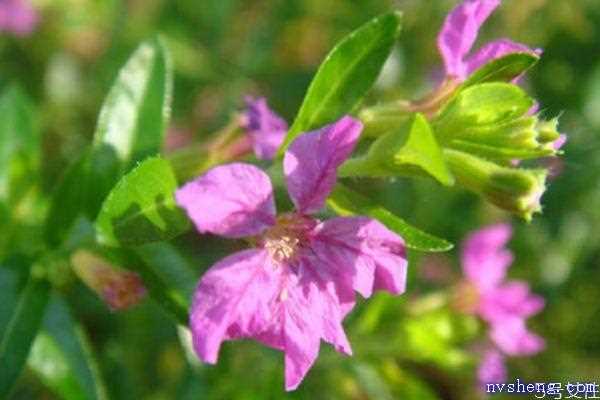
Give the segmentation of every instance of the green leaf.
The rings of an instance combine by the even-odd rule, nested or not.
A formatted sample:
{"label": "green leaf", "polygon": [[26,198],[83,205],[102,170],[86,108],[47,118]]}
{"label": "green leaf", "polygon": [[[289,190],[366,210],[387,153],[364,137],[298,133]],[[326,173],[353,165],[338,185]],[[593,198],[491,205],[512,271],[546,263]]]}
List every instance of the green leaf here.
{"label": "green leaf", "polygon": [[72,372],[64,355],[55,340],[46,333],[42,331],[36,338],[31,350],[28,361],[28,366],[40,379],[44,384],[64,399],[73,400],[83,400],[90,399],[83,391]]}
{"label": "green leaf", "polygon": [[12,86],[3,92],[0,98],[0,200],[13,204],[21,198],[37,179],[40,154],[40,140],[35,122],[35,115],[32,104],[25,94],[16,86]]}
{"label": "green leaf", "polygon": [[44,234],[47,242],[53,247],[60,245],[67,237],[79,216],[85,215],[90,220],[95,219],[103,201],[118,179],[120,167],[116,154],[109,146],[102,146],[88,151],[72,164],[66,171],[53,194],[46,220]]}
{"label": "green leaf", "polygon": [[451,250],[453,245],[445,240],[434,236],[420,230],[412,226],[383,207],[377,204],[370,199],[338,183],[331,194],[327,201],[328,206],[333,209],[336,213],[343,216],[358,215],[365,215],[377,219],[389,229],[400,235],[404,240],[409,248],[421,251],[436,252],[441,252]]}
{"label": "green leaf", "polygon": [[13,314],[15,306],[18,301],[18,283],[19,277],[15,271],[6,267],[5,265],[0,265],[0,292],[2,295],[2,301],[0,301],[0,338],[4,337],[5,332]]}
{"label": "green leaf", "polygon": [[191,299],[199,278],[197,269],[186,260],[176,247],[166,242],[158,242],[156,243],[150,243],[136,248],[136,252],[147,265],[153,269],[170,288],[174,288],[181,293],[181,298],[186,299]]}
{"label": "green leaf", "polygon": [[84,214],[90,219],[95,219],[102,203],[121,175],[146,156],[157,154],[161,148],[166,127],[169,119],[172,85],[172,71],[167,51],[158,39],[143,42],[122,69],[103,104],[96,129],[92,146],[82,157],[69,167],[53,196],[46,224],[46,238],[49,244],[56,246],[64,240],[78,216]]}
{"label": "green leaf", "polygon": [[134,165],[138,161],[148,156],[154,155],[160,151],[170,114],[170,107],[172,92],[172,67],[167,51],[159,39],[155,39],[144,42],[140,45],[121,70],[102,106],[94,138],[94,147],[101,147],[106,144],[114,149],[119,159],[127,166]]}
{"label": "green leaf", "polygon": [[0,362],[2,366],[0,370],[0,398],[6,398],[19,375],[29,355],[30,348],[42,321],[48,300],[50,287],[47,281],[33,277],[32,276],[19,297],[18,301],[14,306],[12,316],[0,343]]}
{"label": "green leaf", "polygon": [[36,373],[45,384],[65,400],[80,399],[95,399],[102,400],[108,398],[105,385],[100,374],[98,362],[83,329],[72,318],[65,302],[57,296],[53,296],[50,301],[42,329],[34,343],[28,361],[29,368]]}
{"label": "green leaf", "polygon": [[410,175],[421,172],[414,169],[423,171],[433,177],[441,183],[448,186],[453,185],[454,180],[445,163],[441,149],[438,144],[426,118],[421,114],[416,114],[410,121],[401,128],[390,132],[378,138],[371,146],[366,156],[358,159],[350,160],[340,167],[340,176],[386,177],[402,175]]}
{"label": "green leaf", "polygon": [[182,210],[175,205],[174,193],[177,188],[177,182],[173,171],[168,161],[158,157],[154,157],[146,160],[122,178],[106,199],[96,220],[98,243],[111,246],[135,246],[150,242],[167,240],[180,234],[189,228],[189,222]]}
{"label": "green leaf", "polygon": [[400,31],[401,13],[393,12],[378,17],[368,22],[347,36],[332,49],[319,68],[309,87],[306,95],[294,122],[287,135],[283,145],[280,149],[280,155],[299,134],[328,124],[351,112],[359,103],[375,81],[384,63],[388,57]]}
{"label": "green leaf", "polygon": [[500,81],[509,82],[521,75],[537,63],[540,57],[531,53],[513,53],[493,60],[476,70],[462,85],[463,88],[486,82]]}

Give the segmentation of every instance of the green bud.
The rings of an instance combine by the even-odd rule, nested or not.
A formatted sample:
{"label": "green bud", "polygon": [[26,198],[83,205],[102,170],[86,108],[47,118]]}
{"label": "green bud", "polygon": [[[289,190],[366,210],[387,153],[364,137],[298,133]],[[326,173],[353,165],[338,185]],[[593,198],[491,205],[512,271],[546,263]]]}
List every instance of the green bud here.
{"label": "green bud", "polygon": [[538,169],[526,169],[505,167],[461,151],[445,149],[444,155],[447,162],[458,183],[467,189],[482,196],[488,201],[503,209],[518,215],[529,222],[535,212],[541,212],[540,200],[545,190],[546,171]]}
{"label": "green bud", "polygon": [[548,146],[553,146],[553,143],[559,138],[560,134],[558,131],[558,118],[554,118],[550,120],[537,120],[536,130],[538,134],[537,138],[540,143],[550,145]]}
{"label": "green bud", "polygon": [[538,158],[556,154],[552,144],[559,136],[556,119],[548,121],[540,120],[539,116],[528,114],[534,102],[522,89],[515,85],[504,83],[487,83],[470,87],[457,94],[444,108],[432,123],[437,137],[443,147],[451,148],[484,157],[504,164],[514,160]]}

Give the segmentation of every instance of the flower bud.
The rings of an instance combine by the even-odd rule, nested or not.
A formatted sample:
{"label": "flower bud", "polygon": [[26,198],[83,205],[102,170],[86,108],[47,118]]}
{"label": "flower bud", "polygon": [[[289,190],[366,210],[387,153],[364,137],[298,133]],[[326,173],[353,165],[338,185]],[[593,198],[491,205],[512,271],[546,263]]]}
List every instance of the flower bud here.
{"label": "flower bud", "polygon": [[505,167],[461,151],[445,149],[444,153],[445,159],[458,183],[467,189],[480,195],[498,207],[516,214],[529,222],[534,212],[541,212],[540,200],[545,190],[546,171],[538,169],[526,169]]}
{"label": "flower bud", "polygon": [[472,86],[462,91],[448,103],[432,123],[436,135],[442,146],[462,151],[504,163],[514,160],[530,159],[554,155],[556,150],[552,143],[560,137],[557,128],[557,119],[547,120],[540,119],[539,115],[532,115],[529,111],[534,102],[523,90],[514,85],[503,83],[488,83]]}
{"label": "flower bud", "polygon": [[137,273],[130,271],[120,269],[110,263],[106,260],[86,250],[80,250],[72,255],[71,260],[75,272],[83,282],[101,297],[109,306],[113,310],[120,310],[128,308],[138,303],[146,295],[146,290],[141,279]]}

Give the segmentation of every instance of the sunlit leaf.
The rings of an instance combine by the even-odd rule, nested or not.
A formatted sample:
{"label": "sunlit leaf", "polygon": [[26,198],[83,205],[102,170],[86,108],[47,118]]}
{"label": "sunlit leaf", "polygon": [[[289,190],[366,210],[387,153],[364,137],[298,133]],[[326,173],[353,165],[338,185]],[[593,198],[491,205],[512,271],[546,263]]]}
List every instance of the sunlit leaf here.
{"label": "sunlit leaf", "polygon": [[399,33],[401,16],[400,12],[393,12],[375,18],[348,35],[331,50],[319,68],[309,87],[302,104],[293,124],[288,133],[280,151],[281,153],[302,132],[308,131],[332,122],[349,113],[356,107],[376,80],[383,65],[389,55]]}
{"label": "sunlit leaf", "polygon": [[40,378],[44,383],[65,400],[82,399],[102,400],[107,399],[106,388],[99,371],[99,367],[96,357],[82,328],[73,320],[65,303],[59,298],[55,296],[50,301],[42,329],[34,343],[28,361],[28,365]]}
{"label": "sunlit leaf", "polygon": [[122,178],[106,199],[99,214],[96,225],[98,234],[98,239],[101,244],[116,246],[120,245],[127,246],[139,245],[150,242],[169,239],[180,234],[189,228],[189,223],[185,215],[175,204],[174,193],[177,188],[177,182],[169,162],[159,157],[154,157],[146,160]]}
{"label": "sunlit leaf", "polygon": [[40,149],[40,139],[36,127],[33,107],[26,95],[15,85],[5,90],[0,97],[0,200],[12,203],[20,199],[35,181],[39,165]]}
{"label": "sunlit leaf", "polygon": [[160,41],[155,39],[142,43],[121,70],[101,109],[91,149],[70,167],[54,193],[46,225],[46,238],[51,245],[55,246],[62,242],[78,216],[84,214],[91,219],[95,219],[102,203],[108,193],[116,183],[121,175],[143,158],[156,154],[160,151],[169,117],[172,86],[172,73],[168,53]]}
{"label": "sunlit leaf", "polygon": [[100,113],[94,139],[94,147],[109,146],[117,153],[118,159],[126,164],[131,165],[147,156],[154,155],[160,150],[170,114],[170,107],[172,91],[172,70],[168,54],[160,40],[154,39],[141,44],[123,67],[105,100]]}

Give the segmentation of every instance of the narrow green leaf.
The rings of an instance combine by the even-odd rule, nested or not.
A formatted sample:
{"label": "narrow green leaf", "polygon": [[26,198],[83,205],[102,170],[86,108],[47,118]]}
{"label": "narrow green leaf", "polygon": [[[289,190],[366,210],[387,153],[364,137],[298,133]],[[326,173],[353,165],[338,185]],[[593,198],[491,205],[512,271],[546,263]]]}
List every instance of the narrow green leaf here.
{"label": "narrow green leaf", "polygon": [[390,53],[399,33],[401,16],[400,12],[392,12],[373,19],[350,34],[337,44],[327,56],[319,68],[309,87],[306,95],[294,122],[281,148],[280,153],[302,132],[308,131],[332,122],[349,113],[356,107],[376,80],[383,65]]}
{"label": "narrow green leaf", "polygon": [[453,245],[445,240],[434,236],[420,230],[412,226],[383,207],[377,204],[370,199],[338,183],[328,199],[327,203],[330,208],[338,214],[343,216],[358,215],[364,215],[372,217],[378,220],[382,223],[389,229],[397,233],[404,239],[407,247],[420,251],[435,252],[441,252],[451,250]]}
{"label": "narrow green leaf", "polygon": [[155,39],[142,43],[122,69],[102,106],[92,146],[80,159],[70,166],[53,195],[46,223],[46,238],[49,244],[56,246],[64,240],[78,216],[84,214],[90,219],[95,219],[102,203],[121,175],[146,156],[158,154],[161,148],[166,127],[169,120],[172,85],[172,71],[168,54],[161,42]]}
{"label": "narrow green leaf", "polygon": [[127,165],[132,165],[137,161],[159,152],[170,115],[170,107],[172,91],[172,72],[171,63],[167,52],[160,40],[154,39],[141,44],[121,70],[106,99],[101,110],[94,138],[94,147],[108,145],[114,149],[119,159]]}
{"label": "narrow green leaf", "polygon": [[186,299],[191,299],[197,283],[199,273],[198,269],[191,265],[189,261],[183,257],[176,247],[169,243],[165,242],[159,242],[155,243],[150,243],[136,248],[136,252],[144,262],[159,274],[161,278],[170,288],[174,288],[181,293],[181,298]]}
{"label": "narrow green leaf", "polygon": [[158,157],[154,157],[146,160],[122,178],[109,195],[102,206],[96,224],[99,244],[113,246],[134,246],[156,241],[167,240],[180,234],[189,228],[189,223],[185,215],[175,204],[174,193],[177,188],[177,182],[173,171],[168,161]]}
{"label": "narrow green leaf", "polygon": [[28,361],[28,366],[40,379],[44,384],[56,393],[62,398],[68,400],[85,400],[91,398],[86,396],[69,367],[68,363],[64,355],[54,339],[44,332],[41,332],[36,338],[31,350]]}
{"label": "narrow green leaf", "polygon": [[40,378],[44,383],[65,400],[78,399],[95,399],[100,400],[107,399],[106,387],[100,374],[98,362],[83,330],[72,318],[67,306],[61,298],[54,296],[50,301],[44,322],[43,329],[34,342],[28,361],[28,365]]}
{"label": "narrow green leaf", "polygon": [[479,68],[462,84],[462,88],[472,86],[480,83],[498,81],[509,82],[521,75],[537,63],[540,57],[531,53],[513,53],[502,57],[495,59]]}
{"label": "narrow green leaf", "polygon": [[44,230],[45,240],[53,247],[58,246],[65,240],[79,216],[84,215],[89,219],[95,219],[102,202],[119,177],[119,162],[115,153],[109,146],[103,146],[102,148],[90,149],[71,165],[69,166],[53,194],[46,220]]}
{"label": "narrow green leaf", "polygon": [[33,341],[36,335],[42,320],[48,300],[50,287],[47,281],[31,277],[27,285],[22,292],[17,303],[14,307],[13,314],[1,340],[0,347],[0,398],[6,397],[15,383],[26,361]]}
{"label": "narrow green leaf", "polygon": [[19,297],[18,288],[18,276],[16,272],[2,265],[0,267],[0,292],[2,296],[2,301],[0,301],[0,338],[4,337],[5,332],[11,319]]}
{"label": "narrow green leaf", "polygon": [[40,151],[40,139],[35,124],[35,115],[32,104],[25,94],[16,86],[11,86],[0,95],[0,200],[12,203],[19,200],[32,185],[35,181],[39,165]]}

